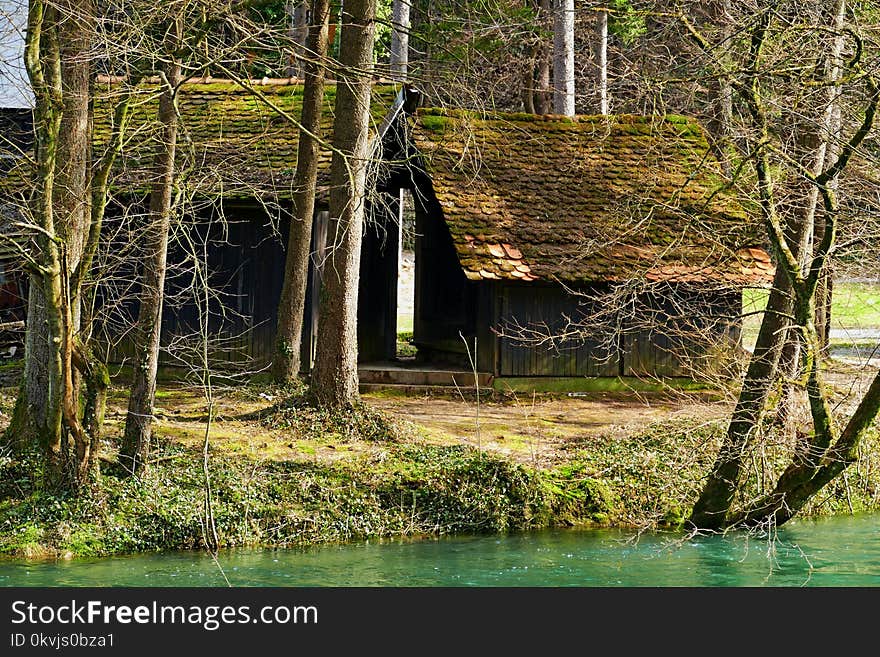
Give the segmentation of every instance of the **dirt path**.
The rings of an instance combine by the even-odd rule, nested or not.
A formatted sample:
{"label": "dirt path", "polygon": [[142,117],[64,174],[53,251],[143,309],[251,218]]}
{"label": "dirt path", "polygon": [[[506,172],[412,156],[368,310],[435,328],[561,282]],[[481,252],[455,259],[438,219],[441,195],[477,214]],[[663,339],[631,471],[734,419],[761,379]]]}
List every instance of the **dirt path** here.
{"label": "dirt path", "polygon": [[565,459],[565,453],[591,440],[632,433],[655,422],[684,416],[711,419],[723,417],[729,410],[728,404],[690,396],[668,397],[651,397],[631,395],[596,395],[592,397],[541,397],[513,402],[482,402],[478,410],[476,402],[434,397],[384,397],[380,395],[364,395],[367,404],[410,422],[418,428],[426,440],[444,444],[465,443],[500,453],[520,461],[545,466]]}
{"label": "dirt path", "polygon": [[[527,395],[513,401],[476,401],[448,396],[403,396],[369,392],[362,397],[367,405],[386,412],[410,427],[409,439],[437,444],[467,444],[504,455],[523,463],[544,467],[567,460],[573,451],[587,446],[596,439],[609,440],[641,430],[657,422],[686,417],[712,420],[725,417],[730,411],[730,401],[713,401],[693,395],[668,396],[613,393],[596,393],[589,396],[538,395],[533,399]],[[381,451],[382,444],[369,441],[340,441],[338,436],[318,428],[308,436],[299,436],[282,424],[261,421],[253,416],[282,400],[254,387],[218,390],[210,443],[216,448],[258,459],[282,459],[330,461],[366,451]],[[204,440],[206,404],[197,390],[177,384],[162,386],[157,394],[156,436],[198,448]],[[827,372],[828,383],[834,386],[838,413],[852,413],[851,405],[865,393],[875,370],[860,368],[839,361]],[[109,399],[105,435],[121,435],[128,396],[123,388],[114,388]],[[16,389],[9,387],[0,389],[0,431],[9,421]],[[107,458],[115,457],[110,442],[105,447]]]}
{"label": "dirt path", "polygon": [[[384,411],[411,429],[406,433],[410,440],[446,445],[467,444],[504,455],[517,461],[543,467],[566,460],[570,452],[598,438],[606,439],[625,435],[659,421],[684,416],[711,419],[722,417],[730,409],[726,403],[708,401],[692,396],[662,397],[656,396],[597,394],[590,397],[542,396],[510,402],[481,402],[478,409],[475,401],[446,397],[391,396],[381,393],[367,393],[362,400],[370,407]],[[311,436],[297,436],[286,428],[246,417],[270,407],[280,399],[244,388],[219,392],[215,407],[216,416],[211,428],[211,442],[216,448],[256,458],[332,461],[359,452],[381,449],[378,443],[340,441],[337,436],[320,432]],[[177,386],[160,389],[156,406],[156,436],[194,447],[200,446],[204,438],[206,408],[204,399],[190,388]],[[121,434],[125,414],[124,393],[120,390],[111,396],[107,415],[106,434]]]}

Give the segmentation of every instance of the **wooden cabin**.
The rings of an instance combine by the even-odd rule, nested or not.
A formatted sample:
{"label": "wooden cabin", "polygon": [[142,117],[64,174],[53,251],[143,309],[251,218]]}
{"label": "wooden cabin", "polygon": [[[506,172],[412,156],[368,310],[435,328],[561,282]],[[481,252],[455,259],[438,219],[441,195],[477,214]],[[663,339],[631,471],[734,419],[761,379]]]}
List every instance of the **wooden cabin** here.
{"label": "wooden cabin", "polygon": [[[254,93],[229,80],[190,80],[181,86],[178,99],[181,141],[177,153],[179,170],[183,173],[183,206],[172,235],[162,330],[164,344],[184,360],[186,349],[198,347],[201,323],[207,319],[213,357],[218,364],[247,371],[262,369],[272,360],[278,303],[282,287],[287,239],[292,212],[293,178],[297,160],[298,126],[302,102],[303,85],[285,79],[254,81]],[[120,246],[113,257],[122,263],[109,278],[128,278],[118,268],[139,260],[138,231],[147,209],[157,102],[155,87],[146,86],[130,124],[142,127],[118,159],[115,198],[105,221],[105,233]],[[306,365],[312,363],[317,319],[316,297],[320,286],[320,255],[327,235],[331,149],[321,147],[310,275],[302,357]],[[105,287],[105,334],[111,360],[121,362],[132,355],[130,340],[124,339],[125,327],[132,325],[137,312],[136,290]],[[95,116],[97,141],[104,141],[110,130],[112,82],[101,88]],[[391,85],[375,85],[372,107],[375,132],[393,104],[399,91]],[[332,133],[336,87],[331,83],[326,86],[321,128],[324,135]],[[212,293],[206,302],[201,296],[198,267],[208,274]],[[175,357],[163,358],[172,365]]]}
{"label": "wooden cabin", "polygon": [[[376,84],[372,108],[375,159],[362,252],[358,323],[359,356],[362,362],[395,360],[401,200],[406,192],[414,198],[416,271],[414,335],[418,363],[472,368],[498,376],[693,376],[700,363],[715,362],[738,347],[742,287],[768,284],[774,269],[748,213],[726,192],[700,125],[684,117],[561,117],[419,109],[419,93]],[[302,86],[286,80],[264,80],[253,93],[225,80],[189,81],[180,88],[181,141],[178,166],[184,174],[181,218],[174,228],[162,332],[170,353],[192,345],[206,315],[216,360],[250,371],[265,367],[272,357],[288,230],[297,147]],[[113,246],[102,265],[106,280],[134,281],[143,246],[139,231],[145,212],[154,144],[156,89],[145,87],[130,124],[140,128],[122,152],[104,228]],[[330,149],[321,152],[302,361],[307,370],[314,359],[321,271],[327,246]],[[99,288],[108,357],[120,363],[132,354],[125,334],[137,312],[136,287],[117,283]],[[110,131],[112,83],[100,82],[95,106],[96,154]],[[331,133],[335,86],[328,85],[321,128]],[[205,305],[194,281],[206,271],[214,291]]]}
{"label": "wooden cabin", "polygon": [[694,376],[716,367],[739,348],[742,287],[768,285],[775,270],[749,215],[726,190],[703,131],[695,120],[676,116],[545,116],[422,109],[413,112],[396,132],[397,145],[388,144],[389,161],[400,163],[387,177],[410,190],[416,200],[416,279],[414,339],[420,361],[476,367],[500,377],[571,376]]}

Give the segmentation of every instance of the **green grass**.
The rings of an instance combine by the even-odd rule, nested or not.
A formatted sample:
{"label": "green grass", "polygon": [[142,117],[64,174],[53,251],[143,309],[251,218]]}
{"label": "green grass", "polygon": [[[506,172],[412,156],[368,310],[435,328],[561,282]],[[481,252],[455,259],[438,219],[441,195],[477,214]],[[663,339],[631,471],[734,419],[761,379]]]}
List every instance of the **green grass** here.
{"label": "green grass", "polygon": [[[880,283],[836,283],[833,291],[832,304],[832,329],[854,330],[859,329],[880,329]],[[769,294],[768,290],[746,289],[743,293],[743,311],[745,315],[743,323],[743,342],[745,346],[752,346],[755,342],[762,317],[761,311],[765,308]]]}
{"label": "green grass", "polygon": [[[459,533],[516,531],[608,522],[614,509],[608,485],[583,468],[534,469],[467,446],[442,446],[387,442],[381,454],[360,453],[328,463],[247,458],[218,452],[210,458],[214,514],[221,548],[246,546],[285,547],[393,536],[423,536]],[[201,452],[170,443],[159,446],[157,457],[162,457],[141,479],[121,479],[110,467],[103,475],[94,496],[81,498],[48,495],[37,488],[34,457],[0,459],[0,555],[36,558],[91,556],[174,549],[199,549],[202,545],[203,474]]]}
{"label": "green grass", "polygon": [[397,319],[397,333],[412,333],[413,329],[413,314],[398,314]]}
{"label": "green grass", "polygon": [[841,284],[835,287],[833,295],[832,316],[833,328],[880,328],[880,284],[866,284]]}

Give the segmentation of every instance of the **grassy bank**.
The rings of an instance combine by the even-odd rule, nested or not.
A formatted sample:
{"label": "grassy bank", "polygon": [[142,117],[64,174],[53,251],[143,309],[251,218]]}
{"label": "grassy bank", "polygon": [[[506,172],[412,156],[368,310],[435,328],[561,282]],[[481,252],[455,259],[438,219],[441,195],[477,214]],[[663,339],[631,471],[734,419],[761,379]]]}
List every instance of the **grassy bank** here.
{"label": "grassy bank", "polygon": [[[255,462],[247,458],[222,454],[211,458],[210,470],[214,520],[221,547],[252,546],[286,547],[378,537],[436,535],[464,532],[500,532],[606,521],[611,507],[607,488],[600,482],[571,469],[541,472],[467,447],[446,447],[389,444],[378,453],[328,464],[284,460]],[[104,474],[95,500],[84,502],[44,495],[33,489],[31,461],[5,461],[0,469],[4,483],[0,496],[0,553],[30,557],[100,555],[144,551],[203,547],[205,482],[199,453],[170,443],[164,446],[148,476],[135,482]]]}
{"label": "grassy bank", "polygon": [[[224,393],[218,404],[220,415],[212,428],[209,467],[214,519],[221,547],[254,546],[287,547],[381,537],[517,531],[560,526],[618,525],[652,527],[680,524],[699,489],[701,479],[713,461],[724,427],[723,418],[668,416],[631,431],[610,425],[598,433],[567,435],[544,460],[526,458],[527,443],[501,454],[494,446],[513,440],[467,444],[373,409],[353,417],[333,416],[287,400],[265,398],[263,390],[245,388]],[[48,495],[38,490],[39,473],[35,459],[0,457],[0,554],[33,557],[95,556],[142,551],[202,548],[205,524],[201,439],[205,426],[198,395],[178,388],[159,395],[180,416],[158,422],[159,440],[148,475],[138,480],[119,478],[114,461],[124,391],[115,391],[102,458],[103,474],[94,497],[86,501]],[[880,503],[880,439],[872,434],[860,462],[811,506],[809,513],[823,514],[875,509]],[[772,444],[752,465],[749,495],[766,486],[777,467]],[[500,402],[483,406],[483,413],[512,409]],[[625,398],[605,399],[596,402],[621,408]],[[8,413],[11,391],[6,389],[0,411]]]}
{"label": "grassy bank", "polygon": [[[213,517],[221,547],[254,546],[286,547],[378,537],[436,535],[464,532],[500,532],[607,522],[614,503],[606,486],[577,468],[538,470],[466,445],[425,444],[407,426],[397,425],[383,414],[368,410],[354,417],[335,417],[299,404],[288,404],[250,417],[243,422],[270,439],[256,453],[243,450],[235,440],[216,440],[209,461]],[[104,447],[103,473],[93,496],[83,501],[40,493],[38,458],[5,456],[0,459],[0,554],[31,557],[95,556],[142,551],[201,548],[204,544],[206,483],[200,448],[185,435],[159,427],[161,438],[148,473],[141,479],[121,478],[112,457],[117,447],[111,439]],[[290,458],[290,446],[295,446],[297,457]]]}

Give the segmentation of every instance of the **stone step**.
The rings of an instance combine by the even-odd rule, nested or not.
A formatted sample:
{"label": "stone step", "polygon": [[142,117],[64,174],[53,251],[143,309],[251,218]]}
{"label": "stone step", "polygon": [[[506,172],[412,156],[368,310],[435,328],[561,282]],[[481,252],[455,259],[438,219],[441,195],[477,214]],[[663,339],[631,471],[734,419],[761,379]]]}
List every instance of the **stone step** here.
{"label": "stone step", "polygon": [[[377,383],[360,383],[359,390],[361,394],[374,393],[381,393],[405,396],[437,396],[463,398],[469,400],[476,400],[476,388],[461,387],[457,389],[452,386],[418,385]],[[480,398],[491,398],[495,391],[490,387],[480,387]]]}
{"label": "stone step", "polygon": [[[473,389],[475,385],[474,373],[463,371],[407,368],[380,368],[358,368],[359,382],[365,384],[432,386],[468,388]],[[493,376],[489,373],[477,373],[477,381],[481,388],[487,388],[491,386]]]}

